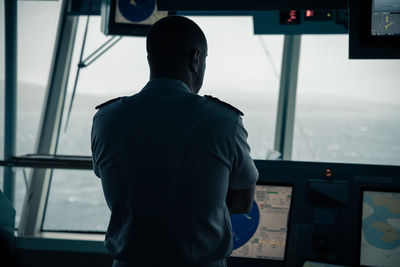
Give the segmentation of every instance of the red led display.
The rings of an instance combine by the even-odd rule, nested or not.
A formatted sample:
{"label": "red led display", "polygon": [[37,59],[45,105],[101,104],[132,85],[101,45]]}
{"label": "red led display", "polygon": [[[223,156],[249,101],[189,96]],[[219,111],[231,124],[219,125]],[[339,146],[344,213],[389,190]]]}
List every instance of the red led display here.
{"label": "red led display", "polygon": [[280,11],[280,23],[283,24],[289,24],[287,25],[296,24],[300,24],[301,22],[300,11],[298,10],[290,10],[288,11]]}

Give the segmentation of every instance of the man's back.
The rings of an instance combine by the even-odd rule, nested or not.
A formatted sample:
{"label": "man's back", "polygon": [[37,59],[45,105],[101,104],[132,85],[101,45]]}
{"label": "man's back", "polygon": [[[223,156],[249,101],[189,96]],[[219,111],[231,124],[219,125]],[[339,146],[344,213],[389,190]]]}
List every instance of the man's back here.
{"label": "man's back", "polygon": [[106,239],[107,250],[117,259],[133,262],[143,262],[161,264],[181,262],[187,264],[200,264],[214,261],[228,256],[232,250],[231,230],[229,212],[226,205],[226,198],[228,187],[245,188],[256,181],[257,174],[251,159],[240,171],[251,176],[239,181],[235,173],[243,150],[240,146],[240,140],[247,137],[237,111],[210,99],[193,94],[182,82],[176,80],[158,79],[152,81],[138,94],[120,99],[100,109],[94,119],[92,137],[92,147],[95,173],[102,179],[105,196],[112,213]]}

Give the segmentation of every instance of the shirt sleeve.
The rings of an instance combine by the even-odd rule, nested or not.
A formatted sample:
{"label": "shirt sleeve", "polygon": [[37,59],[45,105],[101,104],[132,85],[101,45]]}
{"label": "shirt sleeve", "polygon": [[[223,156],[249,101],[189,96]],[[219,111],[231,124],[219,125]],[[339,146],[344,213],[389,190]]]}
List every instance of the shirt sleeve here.
{"label": "shirt sleeve", "polygon": [[240,190],[246,189],[248,188],[257,182],[259,175],[254,163],[250,155],[250,148],[247,142],[247,138],[248,134],[243,125],[241,117],[240,117],[236,128],[235,139],[235,149],[236,151],[230,176],[230,182],[229,187],[233,189]]}
{"label": "shirt sleeve", "polygon": [[91,133],[91,144],[92,158],[93,170],[96,176],[100,178],[100,175],[99,170],[97,166],[95,152],[96,145],[95,140],[95,121],[93,120],[92,128]]}
{"label": "shirt sleeve", "polygon": [[92,161],[93,165],[93,170],[96,176],[100,178],[100,174],[96,163],[93,159]]}

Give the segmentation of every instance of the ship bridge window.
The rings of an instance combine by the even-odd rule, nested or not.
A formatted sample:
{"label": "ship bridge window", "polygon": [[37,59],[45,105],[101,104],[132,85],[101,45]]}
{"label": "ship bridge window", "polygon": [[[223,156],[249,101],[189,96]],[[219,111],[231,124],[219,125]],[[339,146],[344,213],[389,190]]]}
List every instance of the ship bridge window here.
{"label": "ship bridge window", "polygon": [[400,92],[399,88],[400,80],[399,72],[400,68],[400,60],[348,60],[348,35],[303,35],[302,38],[298,80],[295,125],[293,147],[293,160],[376,164],[393,165],[400,165]]}
{"label": "ship bridge window", "polygon": [[[275,126],[283,41],[283,36],[254,36],[252,17],[192,17],[204,31],[208,42],[208,53],[206,75],[200,95],[212,95],[237,107],[246,115],[242,118],[249,135],[249,142],[252,149],[252,156],[257,159],[265,159],[272,150]],[[68,91],[57,154],[78,155],[90,155],[90,130],[96,105],[118,96],[131,95],[140,91],[148,81],[149,71],[146,56],[145,37],[124,37],[110,49],[90,65],[80,70],[74,100],[69,119],[67,124],[68,113],[79,61],[87,17],[80,17],[79,22],[69,80]],[[92,171],[66,170],[54,170],[43,225],[44,230],[106,231],[110,213],[105,203],[100,181]],[[86,42],[83,55],[83,59],[109,39],[100,32],[100,17],[90,17]]]}
{"label": "ship bridge window", "polygon": [[102,232],[106,231],[110,215],[110,211],[106,205],[100,181],[92,173],[92,171],[68,170],[54,170],[51,188],[44,220],[43,225],[43,230],[59,230],[94,232]]}
{"label": "ship bridge window", "polygon": [[[18,38],[17,87],[17,132],[16,155],[21,155],[35,152],[34,148],[40,121],[41,112],[45,97],[46,87],[49,77],[52,57],[52,53],[55,41],[61,5],[61,1],[44,2],[36,1],[17,1],[18,23]],[[4,126],[5,80],[5,26],[4,1],[1,1],[0,6],[0,141],[0,159],[4,158]],[[21,212],[23,199],[26,191],[26,182],[30,173],[31,169],[28,168],[24,169],[19,168],[15,170],[16,174],[15,198],[16,218],[16,225],[18,225]],[[0,170],[0,188],[3,189],[3,167]]]}

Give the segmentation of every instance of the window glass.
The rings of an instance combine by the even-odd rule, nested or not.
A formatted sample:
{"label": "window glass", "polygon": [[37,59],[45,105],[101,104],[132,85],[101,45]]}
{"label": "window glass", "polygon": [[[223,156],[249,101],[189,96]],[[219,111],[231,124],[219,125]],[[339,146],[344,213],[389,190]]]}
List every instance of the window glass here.
{"label": "window glass", "polygon": [[94,173],[90,170],[85,171],[79,170],[54,170],[53,175],[50,194],[49,194],[43,227],[44,230],[53,230],[86,231],[91,232],[106,231],[110,214],[110,212],[106,204],[101,186],[101,182],[99,178],[95,177]]}
{"label": "window glass", "polygon": [[[244,124],[249,134],[249,142],[252,149],[252,157],[265,159],[268,152],[273,146],[273,141],[283,40],[283,36],[259,37],[253,35],[252,17],[192,17],[204,31],[208,41],[208,53],[206,74],[201,94],[210,94],[237,107],[245,113]],[[67,130],[64,129],[79,59],[87,17],[80,17],[69,81],[67,101],[65,105],[62,131],[59,138],[58,154],[81,155],[90,155],[90,134],[92,118],[95,113],[95,106],[105,101],[119,96],[130,95],[140,91],[148,81],[149,71],[146,56],[145,37],[125,37],[93,63],[80,71],[76,94]],[[89,231],[106,230],[109,213],[105,204],[99,179],[91,172],[54,171],[43,228],[55,230],[76,230]],[[100,17],[91,17],[83,59],[109,39],[100,32]],[[93,203],[89,213],[84,203]],[[71,218],[79,218],[79,222]],[[87,189],[94,194],[88,194]]]}
{"label": "window glass", "polygon": [[[18,61],[18,87],[17,139],[17,155],[19,155],[33,152],[46,88],[51,62],[53,48],[57,30],[61,1],[48,2],[32,1],[18,1]],[[0,5],[0,26],[1,30],[0,39],[0,55],[1,61],[4,61],[4,5]],[[4,64],[0,64],[0,86],[4,88]],[[1,114],[4,112],[4,90],[1,90],[0,101],[0,106]],[[1,122],[2,124],[4,115],[1,115]],[[1,152],[3,145],[1,141]]]}
{"label": "window glass", "polygon": [[302,38],[297,97],[293,153],[293,160],[381,164],[400,165],[400,92],[399,88],[400,80],[399,72],[400,68],[400,60],[348,60],[348,35],[306,35]]}
{"label": "window glass", "polygon": [[[61,3],[62,1],[47,2],[31,1],[18,1],[17,5],[18,19],[18,59],[17,118],[17,137],[16,154],[20,155],[34,152],[34,147],[36,139],[45,92],[47,82],[51,63],[52,55],[57,29]],[[5,77],[4,68],[5,49],[4,0],[0,6],[0,139],[0,158],[3,159],[4,139],[4,81]],[[22,204],[26,189],[23,172],[23,169],[16,168],[16,173],[15,206],[17,214],[16,219],[16,226],[18,227]],[[3,168],[1,168],[1,185],[3,189]],[[25,174],[29,176],[29,172]]]}

